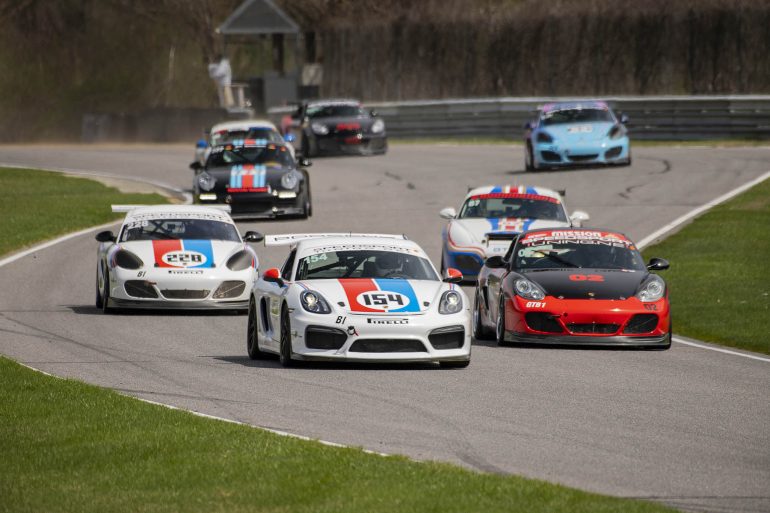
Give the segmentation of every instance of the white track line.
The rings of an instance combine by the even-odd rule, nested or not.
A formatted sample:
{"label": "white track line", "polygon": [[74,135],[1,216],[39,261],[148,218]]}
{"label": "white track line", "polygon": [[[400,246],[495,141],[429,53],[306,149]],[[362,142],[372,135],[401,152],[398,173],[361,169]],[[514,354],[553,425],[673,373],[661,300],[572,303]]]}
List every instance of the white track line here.
{"label": "white track line", "polygon": [[702,344],[683,339],[675,335],[672,339],[675,342],[686,345],[699,348],[743,357],[764,362],[770,363],[770,358],[731,350]]}
{"label": "white track line", "polygon": [[641,249],[672,231],[684,223],[706,211],[726,201],[760,183],[770,178],[770,170],[757,178],[721,196],[683,215],[644,238],[637,243],[637,247]]}

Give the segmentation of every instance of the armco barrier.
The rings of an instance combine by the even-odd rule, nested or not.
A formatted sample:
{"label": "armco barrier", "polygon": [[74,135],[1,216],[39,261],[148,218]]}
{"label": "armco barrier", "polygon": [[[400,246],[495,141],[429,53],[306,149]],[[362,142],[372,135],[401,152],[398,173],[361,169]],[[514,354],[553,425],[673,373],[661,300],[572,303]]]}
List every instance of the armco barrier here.
{"label": "armco barrier", "polygon": [[[617,112],[625,114],[630,118],[628,126],[632,138],[654,140],[693,140],[738,138],[747,139],[770,139],[770,95],[757,96],[707,96],[603,97]],[[368,103],[365,107],[377,110],[386,122],[388,134],[393,137],[464,137],[473,136],[521,139],[524,124],[533,119],[539,106],[550,101],[588,101],[596,98],[496,98]],[[269,115],[276,123],[292,109],[288,107],[269,109]]]}

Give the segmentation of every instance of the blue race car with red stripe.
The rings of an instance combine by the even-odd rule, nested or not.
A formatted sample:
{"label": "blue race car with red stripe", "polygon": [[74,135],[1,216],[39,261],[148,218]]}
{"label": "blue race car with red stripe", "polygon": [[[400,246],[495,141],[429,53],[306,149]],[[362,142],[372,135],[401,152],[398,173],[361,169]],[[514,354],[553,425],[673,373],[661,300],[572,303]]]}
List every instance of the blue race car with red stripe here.
{"label": "blue race car with red stripe", "polygon": [[578,226],[590,218],[585,212],[575,211],[572,215],[568,215],[562,196],[559,192],[542,187],[506,185],[477,187],[468,192],[459,211],[452,208],[444,208],[439,215],[449,221],[442,233],[442,270],[451,267],[459,269],[466,280],[475,280],[486,258],[504,254],[513,238],[520,233],[531,229]]}
{"label": "blue race car with red stripe", "polygon": [[160,206],[113,206],[113,211],[128,213],[117,235],[107,231],[99,233],[95,238],[100,242],[96,274],[96,306],[106,312],[115,308],[231,309],[244,311],[248,304],[249,293],[258,275],[258,259],[256,253],[246,242],[262,241],[262,235],[248,231],[242,239],[226,209],[185,205],[164,205]]}
{"label": "blue race car with red stripe", "polygon": [[470,324],[470,306],[464,293],[456,284],[463,278],[457,270],[449,269],[440,277],[421,248],[403,236],[368,234],[292,234],[267,236],[266,245],[293,245],[282,268],[266,270],[252,291],[247,332],[247,350],[250,358],[261,358],[270,353],[277,354],[282,364],[289,366],[296,360],[339,360],[365,362],[437,362],[446,367],[464,367],[469,364],[471,347]]}

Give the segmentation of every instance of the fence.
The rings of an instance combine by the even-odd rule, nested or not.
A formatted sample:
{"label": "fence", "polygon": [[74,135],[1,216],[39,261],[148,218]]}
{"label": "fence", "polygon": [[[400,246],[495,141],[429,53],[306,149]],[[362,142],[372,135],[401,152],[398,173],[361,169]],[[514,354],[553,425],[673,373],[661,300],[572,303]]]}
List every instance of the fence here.
{"label": "fence", "polygon": [[[652,140],[694,140],[739,138],[744,139],[770,139],[770,96],[682,96],[630,97],[619,96],[604,98],[616,112],[626,114],[630,119],[628,126],[632,138]],[[582,98],[488,98],[474,99],[372,103],[365,107],[377,110],[385,121],[390,137],[510,137],[516,139],[522,137],[524,124],[534,119],[538,106],[551,101],[578,101]],[[276,121],[292,110],[287,107],[269,109],[269,116]]]}

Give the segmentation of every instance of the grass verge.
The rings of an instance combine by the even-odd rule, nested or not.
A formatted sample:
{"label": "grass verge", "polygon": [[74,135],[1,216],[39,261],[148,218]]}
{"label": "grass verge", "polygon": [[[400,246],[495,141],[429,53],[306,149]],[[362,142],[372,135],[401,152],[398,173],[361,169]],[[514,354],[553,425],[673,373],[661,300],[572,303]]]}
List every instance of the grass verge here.
{"label": "grass verge", "polygon": [[770,340],[767,336],[767,321],[770,316],[770,274],[765,267],[770,250],[770,180],[766,180],[730,201],[714,208],[678,232],[644,251],[645,257],[660,256],[671,261],[671,269],[665,272],[664,276],[670,288],[674,332],[686,336],[770,355]]}
{"label": "grass verge", "polygon": [[137,203],[146,204],[167,203],[166,198],[158,194],[126,194],[89,179],[66,176],[59,173],[30,169],[0,168],[0,189],[6,192],[0,204],[0,255],[67,233],[121,218],[124,214],[113,214],[109,206],[114,203]]}
{"label": "grass verge", "polygon": [[4,398],[0,403],[0,450],[4,456],[0,469],[0,494],[4,511],[113,512],[169,511],[202,512],[382,512],[551,512],[658,512],[673,511],[659,504],[607,497],[539,481],[510,476],[475,473],[448,464],[415,462],[399,457],[380,457],[355,449],[333,448],[316,443],[288,438],[252,428],[207,419],[149,404],[73,380],[63,380],[39,374],[0,357],[0,384]]}

